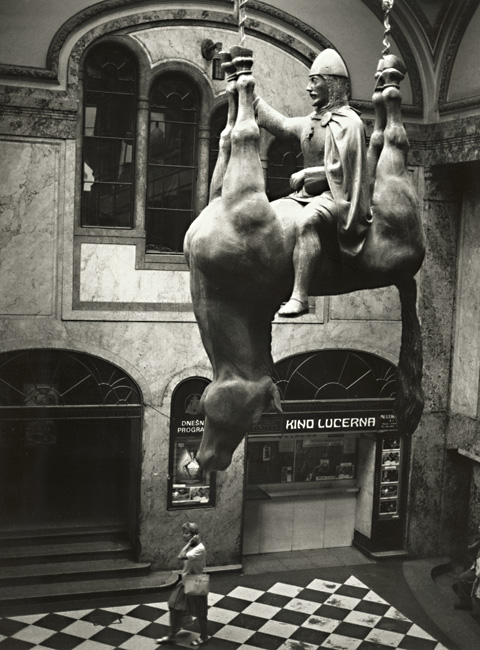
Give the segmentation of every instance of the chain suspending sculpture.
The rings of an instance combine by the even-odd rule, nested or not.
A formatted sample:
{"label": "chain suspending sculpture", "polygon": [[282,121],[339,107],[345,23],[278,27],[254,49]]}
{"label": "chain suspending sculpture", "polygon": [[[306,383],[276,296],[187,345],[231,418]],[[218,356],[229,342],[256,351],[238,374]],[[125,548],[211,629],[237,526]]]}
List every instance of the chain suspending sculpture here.
{"label": "chain suspending sculpture", "polygon": [[[397,374],[396,413],[400,432],[412,434],[423,411],[421,334],[416,309],[416,282],[414,277],[423,262],[425,245],[417,198],[407,170],[408,141],[401,117],[400,83],[406,71],[400,58],[386,53],[379,62],[374,93],[375,125],[367,151],[362,121],[345,102],[329,103],[333,85],[320,83],[309,91],[316,111],[295,126],[305,152],[310,141],[322,136],[325,150],[322,162],[309,167],[292,182],[294,192],[289,198],[268,202],[259,152],[260,124],[271,130],[292,125],[255,95],[252,51],[239,45],[221,54],[227,77],[228,119],[221,136],[218,158],[211,185],[210,201],[186,234],[184,251],[190,269],[192,301],[202,340],[213,367],[213,380],[204,393],[201,403],[205,418],[204,432],[197,459],[204,469],[223,470],[230,465],[233,452],[262,414],[272,408],[281,411],[280,395],[272,379],[273,362],[271,352],[272,319],[288,297],[293,317],[305,310],[304,297],[295,297],[300,284],[310,296],[328,296],[393,285],[398,288],[402,313],[402,337]],[[315,77],[342,77],[344,64],[336,52],[324,49],[312,66],[309,86],[315,85]],[[349,118],[354,126],[347,147],[343,141]],[[316,190],[308,192],[310,180]]]}

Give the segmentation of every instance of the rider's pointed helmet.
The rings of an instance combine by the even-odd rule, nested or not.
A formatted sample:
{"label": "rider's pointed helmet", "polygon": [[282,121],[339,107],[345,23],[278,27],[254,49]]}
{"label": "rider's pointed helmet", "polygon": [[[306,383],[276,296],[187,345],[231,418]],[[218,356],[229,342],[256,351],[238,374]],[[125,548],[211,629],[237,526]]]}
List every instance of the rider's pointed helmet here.
{"label": "rider's pointed helmet", "polygon": [[332,75],[349,78],[347,69],[343,60],[337,52],[331,48],[327,48],[318,55],[314,61],[309,72],[309,76],[318,75]]}

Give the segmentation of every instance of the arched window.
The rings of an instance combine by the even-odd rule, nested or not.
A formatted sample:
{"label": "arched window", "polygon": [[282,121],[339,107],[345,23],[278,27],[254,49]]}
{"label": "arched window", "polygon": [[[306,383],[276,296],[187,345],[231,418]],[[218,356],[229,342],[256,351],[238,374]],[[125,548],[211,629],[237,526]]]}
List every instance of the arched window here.
{"label": "arched window", "polygon": [[270,201],[278,199],[287,195],[292,191],[289,184],[290,176],[297,171],[303,169],[303,156],[301,151],[300,144],[295,141],[275,140],[271,143],[268,152],[267,183],[267,195]]}
{"label": "arched window", "polygon": [[84,67],[85,73],[83,123],[83,177],[81,219],[82,226],[96,227],[133,228],[134,145],[135,129],[135,99],[137,78],[136,65],[128,52],[119,46],[110,44],[102,44],[89,51]]}
{"label": "arched window", "polygon": [[194,217],[195,184],[197,171],[196,155],[199,103],[199,94],[195,85],[187,76],[176,73],[166,73],[157,79],[151,90],[150,97],[150,118],[148,160],[147,206],[146,231],[146,246],[148,252],[182,253],[184,236]]}

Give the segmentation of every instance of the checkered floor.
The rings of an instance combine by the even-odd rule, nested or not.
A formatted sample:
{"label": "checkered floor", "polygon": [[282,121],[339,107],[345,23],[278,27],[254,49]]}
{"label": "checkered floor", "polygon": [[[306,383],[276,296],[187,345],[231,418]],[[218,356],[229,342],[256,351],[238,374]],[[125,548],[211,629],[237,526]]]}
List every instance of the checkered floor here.
{"label": "checkered floor", "polygon": [[[322,648],[333,650],[389,650],[396,648],[407,650],[448,650],[356,578],[352,575],[343,583],[314,579],[305,586],[276,582],[266,591],[239,586],[225,594],[209,593],[209,631],[212,636],[202,647],[208,650],[315,650]],[[166,602],[0,618],[0,650],[153,650],[159,647],[154,640],[168,633],[168,608]],[[188,646],[198,635],[197,621],[177,635],[176,646]]]}

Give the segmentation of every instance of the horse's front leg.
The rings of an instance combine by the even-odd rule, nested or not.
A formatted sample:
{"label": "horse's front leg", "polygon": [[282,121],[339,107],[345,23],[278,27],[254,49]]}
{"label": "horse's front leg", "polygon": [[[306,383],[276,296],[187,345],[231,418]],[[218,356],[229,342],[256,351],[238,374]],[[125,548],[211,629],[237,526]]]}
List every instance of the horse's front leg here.
{"label": "horse's front leg", "polygon": [[237,119],[238,105],[238,96],[236,87],[237,75],[236,69],[232,62],[232,58],[229,52],[220,52],[221,66],[226,75],[226,91],[228,99],[228,110],[227,123],[220,136],[219,151],[210,187],[209,203],[213,201],[221,196],[224,178],[228,165],[231,149],[231,133]]}
{"label": "horse's front leg", "polygon": [[236,45],[230,51],[237,74],[236,88],[238,93],[238,109],[237,118],[231,134],[231,149],[230,160],[224,180],[222,196],[226,205],[239,206],[246,196],[255,201],[257,206],[261,205],[262,211],[271,212],[268,200],[266,196],[263,171],[259,151],[260,131],[256,121],[253,103],[254,99],[255,80],[251,72],[251,68],[253,64],[252,51]]}

